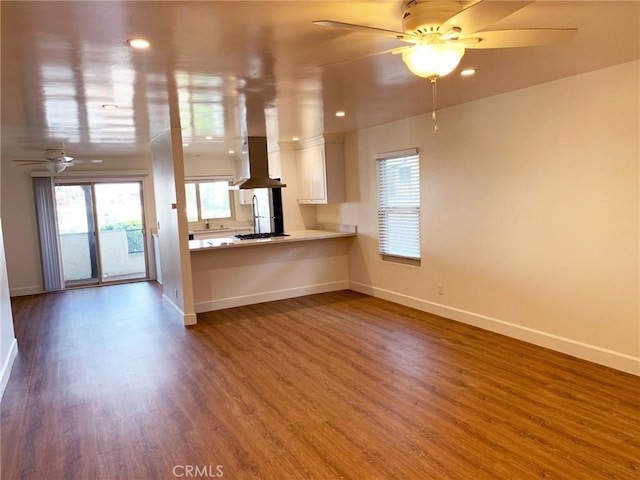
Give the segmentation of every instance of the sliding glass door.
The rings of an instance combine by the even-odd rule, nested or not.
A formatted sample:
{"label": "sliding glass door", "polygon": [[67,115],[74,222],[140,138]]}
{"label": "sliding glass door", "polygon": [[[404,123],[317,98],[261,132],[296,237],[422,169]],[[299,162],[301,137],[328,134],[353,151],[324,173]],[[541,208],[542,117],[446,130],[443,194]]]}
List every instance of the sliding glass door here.
{"label": "sliding glass door", "polygon": [[59,236],[65,287],[106,283],[148,278],[141,182],[123,182],[121,183],[97,183],[56,185],[55,192]]}
{"label": "sliding glass door", "polygon": [[95,284],[99,283],[99,278],[93,208],[93,193],[91,185],[85,184],[77,185],[59,185],[55,186],[56,209],[65,287],[81,285]]}
{"label": "sliding glass door", "polygon": [[94,188],[101,264],[101,278],[103,282],[146,278],[147,274],[141,186],[139,182],[129,183],[104,183],[96,184]]}

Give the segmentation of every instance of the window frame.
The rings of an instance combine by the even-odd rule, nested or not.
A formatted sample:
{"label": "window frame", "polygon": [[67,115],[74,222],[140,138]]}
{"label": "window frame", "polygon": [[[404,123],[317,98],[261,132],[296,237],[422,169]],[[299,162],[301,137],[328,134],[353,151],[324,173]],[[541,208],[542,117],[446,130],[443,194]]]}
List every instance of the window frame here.
{"label": "window frame", "polygon": [[[233,176],[207,176],[205,177],[185,177],[185,199],[187,203],[186,207],[187,211],[186,213],[188,224],[194,224],[214,220],[235,220],[235,203],[233,199],[233,191],[229,189],[228,191],[229,199],[229,212],[230,216],[226,217],[202,217],[202,209],[200,189],[200,184],[206,183],[223,182],[230,186],[233,180]],[[198,219],[193,221],[189,220],[188,211],[188,203],[186,191],[188,184],[195,184],[196,203]]]}
{"label": "window frame", "polygon": [[[417,148],[383,153],[376,156],[377,215],[378,229],[378,250],[381,260],[416,266],[420,266],[422,254],[421,241],[421,192],[420,169],[420,156]],[[383,184],[383,168],[389,166],[384,164],[389,161],[397,161],[403,159],[412,159],[414,163],[409,166],[417,168],[417,172],[410,187],[410,191],[417,190],[417,201],[412,204],[400,206],[391,206],[387,204],[390,199],[386,198],[384,192],[390,190],[394,190],[394,184],[388,182],[389,178],[386,178],[387,183]],[[395,212],[412,217],[415,221],[415,230],[409,233],[416,237],[416,244],[410,247],[415,249],[416,254],[408,254],[397,249],[390,249],[388,242],[390,236],[388,232],[388,221],[390,212]]]}

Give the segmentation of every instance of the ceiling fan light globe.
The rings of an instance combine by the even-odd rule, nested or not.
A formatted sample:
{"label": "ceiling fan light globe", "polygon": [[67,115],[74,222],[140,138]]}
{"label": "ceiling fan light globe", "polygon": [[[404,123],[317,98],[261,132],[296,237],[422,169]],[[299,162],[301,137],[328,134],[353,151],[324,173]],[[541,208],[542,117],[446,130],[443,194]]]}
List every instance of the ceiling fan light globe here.
{"label": "ceiling fan light globe", "polygon": [[427,44],[425,45],[417,45],[405,51],[402,55],[403,60],[411,72],[416,75],[425,78],[431,78],[444,76],[453,71],[458,65],[465,52],[464,46],[447,44]]}
{"label": "ceiling fan light globe", "polygon": [[65,170],[68,165],[64,163],[56,162],[54,163],[49,163],[45,166],[50,172],[54,174],[58,174]]}

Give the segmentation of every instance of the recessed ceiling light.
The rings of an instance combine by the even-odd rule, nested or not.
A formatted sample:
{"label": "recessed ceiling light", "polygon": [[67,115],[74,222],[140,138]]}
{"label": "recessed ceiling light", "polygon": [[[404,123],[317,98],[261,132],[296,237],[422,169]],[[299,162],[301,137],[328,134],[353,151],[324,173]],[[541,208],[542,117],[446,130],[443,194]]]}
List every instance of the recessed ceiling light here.
{"label": "recessed ceiling light", "polygon": [[127,42],[132,48],[139,49],[145,49],[150,47],[150,42],[145,39],[141,38],[132,38],[127,40]]}
{"label": "recessed ceiling light", "polygon": [[118,105],[112,104],[103,104],[102,107],[104,109],[112,110],[113,109],[117,109],[118,107]]}
{"label": "recessed ceiling light", "polygon": [[475,74],[476,72],[476,70],[472,68],[468,68],[470,69],[465,69],[460,72],[460,75],[465,76],[470,76]]}
{"label": "recessed ceiling light", "polygon": [[188,143],[183,143],[182,146],[184,147],[188,147],[191,145]]}
{"label": "recessed ceiling light", "polygon": [[213,138],[214,137],[209,135],[204,137],[206,138],[204,139],[208,140],[212,140]]}
{"label": "recessed ceiling light", "polygon": [[343,117],[347,114],[343,111],[341,110],[337,111],[336,110],[335,116],[338,117]]}
{"label": "recessed ceiling light", "polygon": [[299,137],[297,136],[293,136],[292,139],[292,141],[297,142],[295,141],[299,141]]}
{"label": "recessed ceiling light", "polygon": [[228,152],[229,154],[233,154],[236,152],[233,150],[229,150]]}

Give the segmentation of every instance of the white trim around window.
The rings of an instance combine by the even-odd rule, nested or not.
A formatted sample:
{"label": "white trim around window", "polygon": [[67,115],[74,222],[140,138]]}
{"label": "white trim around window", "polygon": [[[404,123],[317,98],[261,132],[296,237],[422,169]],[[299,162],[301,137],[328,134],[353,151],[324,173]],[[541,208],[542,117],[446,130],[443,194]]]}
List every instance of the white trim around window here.
{"label": "white trim around window", "polygon": [[212,176],[206,177],[201,176],[197,177],[185,177],[185,189],[187,204],[187,219],[189,223],[206,222],[213,220],[231,220],[235,219],[235,215],[234,204],[231,190],[229,190],[229,186],[233,180],[231,176]]}

